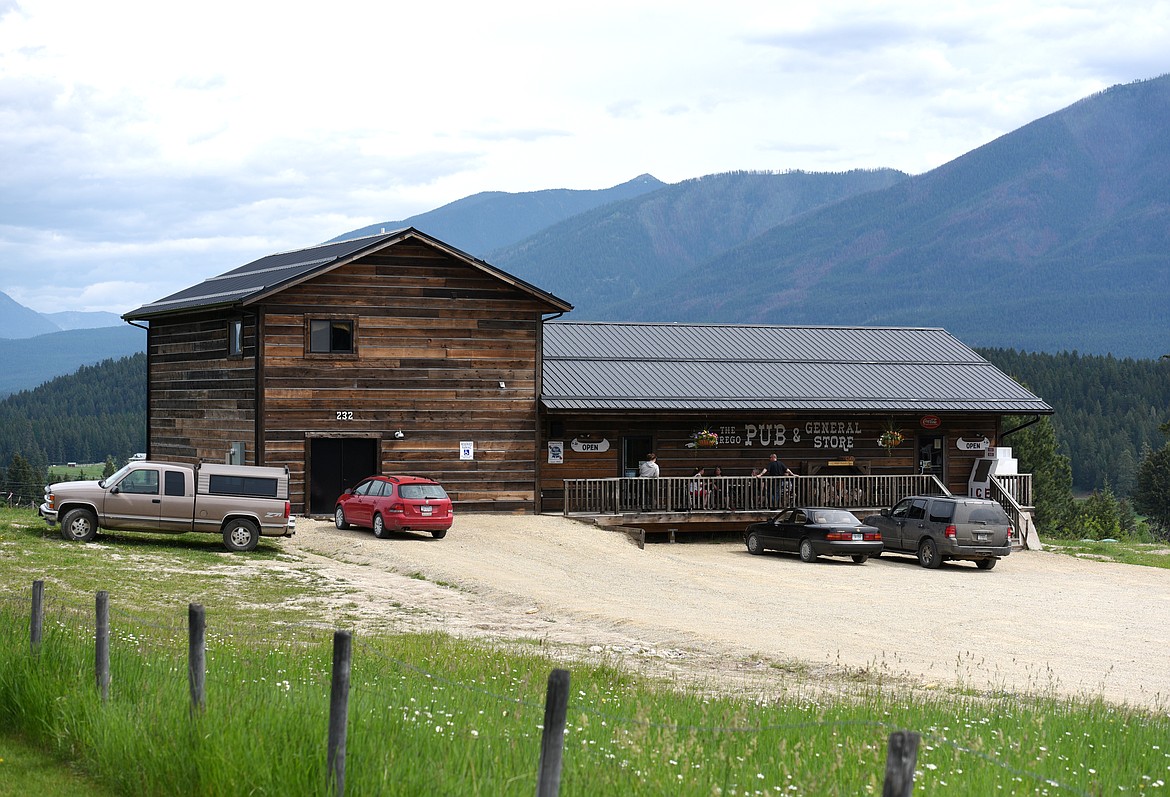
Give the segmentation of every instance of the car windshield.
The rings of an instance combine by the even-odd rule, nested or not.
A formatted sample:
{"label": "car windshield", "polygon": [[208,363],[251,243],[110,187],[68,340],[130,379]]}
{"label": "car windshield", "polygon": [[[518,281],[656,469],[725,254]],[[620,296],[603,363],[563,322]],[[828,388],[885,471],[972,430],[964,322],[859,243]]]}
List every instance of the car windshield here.
{"label": "car windshield", "polygon": [[417,500],[428,499],[433,500],[440,499],[444,499],[448,497],[443,488],[437,484],[403,484],[399,486],[400,496],[404,499],[413,499]]}
{"label": "car windshield", "polygon": [[131,468],[131,464],[127,464],[110,476],[98,482],[98,485],[103,488],[110,484],[116,484],[128,473]]}
{"label": "car windshield", "polygon": [[860,525],[860,521],[850,512],[842,510],[831,510],[814,510],[810,511],[810,516],[813,523],[820,524],[849,525],[855,526]]}

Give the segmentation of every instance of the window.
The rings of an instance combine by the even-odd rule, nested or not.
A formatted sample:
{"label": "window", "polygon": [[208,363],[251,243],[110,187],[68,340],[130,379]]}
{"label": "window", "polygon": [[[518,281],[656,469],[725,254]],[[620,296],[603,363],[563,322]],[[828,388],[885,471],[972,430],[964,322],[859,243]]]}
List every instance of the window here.
{"label": "window", "polygon": [[228,357],[239,357],[243,355],[243,323],[241,319],[233,319],[228,321]]}
{"label": "window", "polygon": [[219,495],[230,495],[269,498],[277,497],[277,480],[273,478],[220,475],[211,475],[209,479],[209,493]]}
{"label": "window", "polygon": [[157,495],[159,491],[159,475],[157,471],[151,470],[133,470],[118,483],[119,492],[133,494],[152,494]]}
{"label": "window", "polygon": [[168,496],[176,496],[181,497],[185,495],[185,476],[183,472],[177,471],[166,471],[164,477],[164,494]]}
{"label": "window", "polygon": [[907,517],[910,519],[925,519],[926,515],[926,501],[922,499],[914,499],[911,504]]}
{"label": "window", "polygon": [[955,505],[953,502],[945,501],[932,501],[930,507],[929,521],[939,523],[948,523],[953,519]]}
{"label": "window", "polygon": [[399,493],[401,498],[406,499],[425,500],[423,499],[437,500],[444,499],[448,497],[445,491],[440,485],[434,484],[407,484],[399,486]]}
{"label": "window", "polygon": [[350,320],[313,320],[309,321],[309,353],[354,353],[354,322]]}

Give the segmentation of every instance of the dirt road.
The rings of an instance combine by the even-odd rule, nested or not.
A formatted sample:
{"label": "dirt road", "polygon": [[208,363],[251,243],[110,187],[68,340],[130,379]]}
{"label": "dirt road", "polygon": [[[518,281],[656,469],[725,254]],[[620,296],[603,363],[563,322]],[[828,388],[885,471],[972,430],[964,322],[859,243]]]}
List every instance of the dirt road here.
{"label": "dirt road", "polygon": [[378,541],[367,530],[338,530],[330,523],[300,519],[296,536],[283,545],[302,551],[315,569],[337,586],[337,609],[359,617],[360,626],[405,630],[442,630],[462,636],[541,639],[552,647],[568,646],[580,657],[620,657],[639,667],[680,678],[703,680],[731,690],[783,690],[787,672],[806,672],[818,680],[838,670],[899,679],[925,687],[962,685],[979,690],[1002,689],[1084,694],[1165,709],[1170,703],[1170,670],[1164,663],[1170,640],[1170,570],[1111,564],[1040,552],[1017,552],[986,573],[967,563],[949,563],[936,572],[922,569],[910,557],[886,556],[859,566],[846,559],[823,559],[811,565],[784,554],[751,555],[737,542],[654,544],[641,550],[624,535],[563,518],[464,514],[443,541],[409,533]]}

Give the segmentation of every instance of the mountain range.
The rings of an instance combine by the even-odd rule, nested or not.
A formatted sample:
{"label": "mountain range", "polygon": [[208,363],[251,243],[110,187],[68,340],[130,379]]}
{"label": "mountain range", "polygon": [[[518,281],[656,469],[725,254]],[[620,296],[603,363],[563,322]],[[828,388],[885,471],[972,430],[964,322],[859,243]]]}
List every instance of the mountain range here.
{"label": "mountain range", "polygon": [[914,177],[884,169],[836,174],[732,172],[665,186],[647,175],[633,182],[649,190],[563,218],[520,240],[484,239],[475,218],[478,203],[539,202],[540,195],[479,195],[423,215],[355,231],[339,238],[406,225],[429,231],[426,224],[442,216],[441,238],[575,304],[572,319],[797,324],[943,326],[970,345],[1053,352],[1068,351],[1150,358],[1170,349],[1170,138],[1170,75],[1110,88],[1022,127],[929,172]]}
{"label": "mountain range", "polygon": [[[558,189],[521,193],[483,192],[413,217],[372,225],[342,234],[334,241],[411,225],[575,304],[571,318],[586,320],[944,327],[971,346],[1153,358],[1170,350],[1170,126],[1170,75],[1108,89],[1024,126],[927,173],[911,176],[888,168],[839,173],[733,172],[665,184],[647,173],[608,189],[589,191]],[[37,313],[0,294],[0,394],[31,387],[82,365],[143,350],[144,336],[111,313]]]}

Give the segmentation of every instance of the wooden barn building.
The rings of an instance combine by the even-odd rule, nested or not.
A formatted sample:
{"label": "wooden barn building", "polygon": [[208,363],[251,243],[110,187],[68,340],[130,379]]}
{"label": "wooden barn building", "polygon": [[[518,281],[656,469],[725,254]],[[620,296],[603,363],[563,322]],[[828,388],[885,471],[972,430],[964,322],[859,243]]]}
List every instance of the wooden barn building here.
{"label": "wooden barn building", "polygon": [[[441,480],[462,509],[668,514],[672,523],[681,515],[761,509],[751,474],[774,452],[792,471],[801,500],[877,507],[908,491],[967,493],[978,461],[989,461],[1018,504],[1030,505],[1030,482],[994,457],[1006,445],[1005,415],[1037,417],[1053,409],[942,329],[583,323],[554,320],[573,308],[569,303],[412,228],[268,256],[126,314],[125,320],[148,322],[148,448],[150,458],[288,466],[295,512],[329,516],[338,493],[370,473],[411,473]],[[663,479],[650,496],[636,469],[654,451]],[[692,491],[699,467],[705,468],[701,502]]]}

